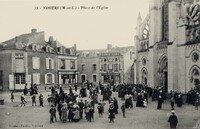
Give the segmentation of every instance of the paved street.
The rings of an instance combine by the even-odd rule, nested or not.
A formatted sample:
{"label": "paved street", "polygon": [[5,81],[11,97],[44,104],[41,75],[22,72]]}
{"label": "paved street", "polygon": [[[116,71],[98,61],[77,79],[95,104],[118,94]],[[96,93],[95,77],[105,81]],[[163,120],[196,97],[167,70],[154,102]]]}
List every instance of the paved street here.
{"label": "paved street", "polygon": [[[88,123],[85,119],[80,121],[76,123],[72,122],[63,123],[59,121],[50,125],[49,120],[49,111],[50,107],[46,101],[47,97],[50,92],[41,92],[44,96],[44,107],[34,106],[33,108],[31,105],[31,101],[30,96],[26,96],[27,104],[25,107],[20,107],[20,96],[22,92],[15,93],[15,102],[11,103],[10,100],[10,92],[6,93],[1,93],[0,98],[5,98],[5,105],[0,105],[0,128],[5,129],[38,129],[42,128],[47,129],[51,129],[55,128],[62,129],[66,128],[77,129],[84,129],[88,128],[97,129],[151,129],[169,129],[169,125],[167,121],[170,114],[170,105],[168,101],[163,104],[162,110],[156,110],[157,104],[158,103],[149,101],[147,108],[135,107],[135,101],[134,104],[134,109],[126,109],[126,118],[123,118],[121,110],[119,110],[119,114],[116,116],[115,123],[109,123],[107,110],[108,108],[108,102],[106,102],[105,112],[103,118],[98,118],[97,110],[95,106],[95,122]],[[179,120],[178,129],[200,129],[200,115],[200,110],[195,110],[193,106],[189,105],[185,105],[181,108],[177,108],[175,105],[175,110]],[[118,99],[119,103],[119,107],[121,107],[122,100]],[[117,91],[112,95],[117,97]],[[103,98],[99,95],[99,99]],[[37,97],[37,103],[38,101],[38,95]],[[58,119],[58,113],[57,116]]]}

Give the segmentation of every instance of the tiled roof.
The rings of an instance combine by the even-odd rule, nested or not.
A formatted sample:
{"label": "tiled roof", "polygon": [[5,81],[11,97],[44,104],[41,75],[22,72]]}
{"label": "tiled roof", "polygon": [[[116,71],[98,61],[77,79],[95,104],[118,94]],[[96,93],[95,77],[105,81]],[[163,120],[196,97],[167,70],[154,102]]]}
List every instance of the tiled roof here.
{"label": "tiled roof", "polygon": [[127,47],[114,47],[109,50],[107,49],[100,49],[86,50],[78,50],[77,52],[79,57],[99,57],[97,56],[101,55],[101,53],[106,53],[119,52],[123,54],[124,53],[125,53],[131,49],[135,48],[133,46],[129,46]]}
{"label": "tiled roof", "polygon": [[3,49],[19,49],[15,46],[18,46],[19,48],[20,44],[22,48],[34,43],[35,44],[46,46],[47,43],[46,42],[44,38],[44,32],[34,32],[36,33],[21,34],[23,35],[16,36],[16,37],[1,43],[0,44],[0,48]]}

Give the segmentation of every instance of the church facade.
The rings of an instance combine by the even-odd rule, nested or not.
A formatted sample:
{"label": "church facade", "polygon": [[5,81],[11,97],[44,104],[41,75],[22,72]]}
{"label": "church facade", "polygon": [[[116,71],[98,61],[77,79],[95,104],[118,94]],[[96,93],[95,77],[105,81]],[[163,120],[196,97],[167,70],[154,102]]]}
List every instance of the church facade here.
{"label": "church facade", "polygon": [[137,21],[137,25],[135,38],[136,60],[136,66],[135,77],[136,83],[143,83],[148,85],[152,87],[160,86],[164,87],[165,91],[170,92],[171,90],[178,91],[184,93],[192,89],[196,86],[200,84],[200,19],[200,2],[196,0],[150,0],[149,9],[149,13],[143,21],[139,13]]}

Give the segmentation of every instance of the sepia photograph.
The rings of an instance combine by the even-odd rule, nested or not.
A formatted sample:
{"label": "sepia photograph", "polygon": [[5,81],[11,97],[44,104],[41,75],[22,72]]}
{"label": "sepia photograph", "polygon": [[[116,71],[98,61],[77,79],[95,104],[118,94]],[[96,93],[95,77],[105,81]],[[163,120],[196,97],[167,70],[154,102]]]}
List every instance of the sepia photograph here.
{"label": "sepia photograph", "polygon": [[0,129],[63,129],[67,128],[72,129],[200,129],[200,112],[198,109],[200,102],[200,0],[98,0],[0,0]]}

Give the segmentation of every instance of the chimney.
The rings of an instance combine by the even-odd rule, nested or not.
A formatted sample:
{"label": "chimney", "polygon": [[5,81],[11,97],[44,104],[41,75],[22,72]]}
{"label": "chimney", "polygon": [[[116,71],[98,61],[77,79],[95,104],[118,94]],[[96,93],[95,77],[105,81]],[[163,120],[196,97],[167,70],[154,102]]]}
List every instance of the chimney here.
{"label": "chimney", "polygon": [[49,38],[49,42],[52,43],[54,40],[53,36],[50,36]]}
{"label": "chimney", "polygon": [[112,44],[107,44],[107,49],[110,50],[112,49]]}
{"label": "chimney", "polygon": [[32,29],[31,32],[32,34],[37,32],[37,29]]}
{"label": "chimney", "polygon": [[76,44],[75,43],[74,46],[75,52],[77,48]]}

